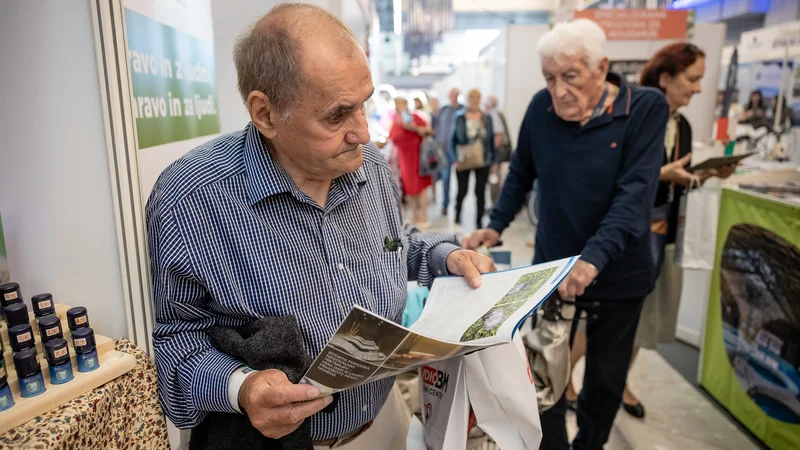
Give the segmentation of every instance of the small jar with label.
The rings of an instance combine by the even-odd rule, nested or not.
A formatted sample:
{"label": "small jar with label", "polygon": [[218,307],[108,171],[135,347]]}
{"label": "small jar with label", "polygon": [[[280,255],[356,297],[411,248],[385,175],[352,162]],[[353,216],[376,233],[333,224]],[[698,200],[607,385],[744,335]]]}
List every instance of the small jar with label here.
{"label": "small jar with label", "polygon": [[19,284],[14,282],[11,282],[0,285],[0,306],[3,308],[10,305],[15,303],[19,303],[23,302],[22,292]]}
{"label": "small jar with label", "polygon": [[8,334],[11,347],[14,352],[19,352],[25,349],[34,348],[35,346],[35,341],[32,329],[31,330],[30,324],[23,324],[14,326],[8,329]]}
{"label": "small jar with label", "polygon": [[71,308],[67,311],[67,320],[69,329],[73,332],[80,328],[86,328],[90,327],[87,311],[85,307],[78,306]]}
{"label": "small jar with label", "polygon": [[40,366],[35,348],[28,348],[14,354],[13,358],[19,382],[20,393],[23,398],[33,397],[44,393],[46,389]]}
{"label": "small jar with label", "polygon": [[42,294],[38,294],[32,297],[31,298],[31,302],[36,319],[56,314],[56,312],[52,294],[48,293],[44,293]]}
{"label": "small jar with label", "polygon": [[29,324],[30,320],[27,305],[21,302],[17,303],[14,303],[4,307],[5,318],[9,328],[18,325],[25,324]]}
{"label": "small jar with label", "polygon": [[97,352],[94,333],[91,328],[80,328],[72,331],[73,344],[75,349],[79,372],[89,372],[98,368],[100,364]]}
{"label": "small jar with label", "polygon": [[4,364],[0,369],[0,411],[4,411],[12,407],[15,403],[11,392],[7,382],[7,374]]}
{"label": "small jar with label", "polygon": [[62,338],[57,338],[51,340],[45,344],[45,352],[49,367],[50,377],[51,384],[62,384],[70,381],[74,378],[67,341]]}
{"label": "small jar with label", "polygon": [[43,344],[48,342],[53,339],[64,338],[61,321],[57,316],[47,316],[38,320],[38,327],[40,336]]}

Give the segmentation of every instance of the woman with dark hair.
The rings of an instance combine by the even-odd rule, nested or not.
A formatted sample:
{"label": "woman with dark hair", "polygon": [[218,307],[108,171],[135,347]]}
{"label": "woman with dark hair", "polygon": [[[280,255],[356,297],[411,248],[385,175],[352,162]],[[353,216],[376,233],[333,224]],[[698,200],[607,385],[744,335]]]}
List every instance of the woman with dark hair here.
{"label": "woman with dark hair", "polygon": [[767,107],[761,91],[757,89],[752,92],[750,96],[750,100],[744,109],[744,115],[741,121],[743,123],[749,123],[753,125],[766,124]]}
{"label": "woman with dark hair", "polygon": [[[715,170],[688,172],[685,167],[690,162],[692,145],[692,129],[687,119],[678,112],[679,108],[687,106],[694,95],[701,92],[701,83],[705,70],[705,53],[695,45],[683,42],[669,45],[659,50],[644,67],[641,76],[641,85],[656,88],[664,93],[670,108],[670,115],[665,136],[663,162],[660,173],[658,188],[651,220],[651,248],[656,275],[660,274],[668,244],[674,242],[677,227],[679,200],[691,183],[701,184],[708,178],[715,176],[727,178],[735,171],[735,165]],[[645,299],[637,332],[631,365],[640,347],[655,349],[657,344],[673,342],[675,338],[681,281],[681,270],[676,270],[669,283],[659,286]],[[623,396],[623,408],[634,417],[644,418],[644,407],[626,386]],[[567,392],[568,401],[576,395],[571,385]],[[575,343],[585,342],[582,336],[576,336]],[[579,358],[578,354],[570,360],[576,362]],[[580,346],[574,350],[581,352]]]}

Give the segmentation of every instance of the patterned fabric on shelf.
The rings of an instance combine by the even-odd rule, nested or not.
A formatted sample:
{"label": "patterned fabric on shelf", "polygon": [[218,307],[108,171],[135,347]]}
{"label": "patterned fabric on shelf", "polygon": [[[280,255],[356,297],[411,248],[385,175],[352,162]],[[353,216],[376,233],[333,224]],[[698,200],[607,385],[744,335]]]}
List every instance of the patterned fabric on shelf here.
{"label": "patterned fabric on shelf", "polygon": [[137,364],[130,372],[66,403],[0,436],[0,449],[122,449],[169,449],[165,417],[158,401],[156,370],[154,364],[145,353],[126,339],[121,339],[116,342],[115,350],[135,355]]}

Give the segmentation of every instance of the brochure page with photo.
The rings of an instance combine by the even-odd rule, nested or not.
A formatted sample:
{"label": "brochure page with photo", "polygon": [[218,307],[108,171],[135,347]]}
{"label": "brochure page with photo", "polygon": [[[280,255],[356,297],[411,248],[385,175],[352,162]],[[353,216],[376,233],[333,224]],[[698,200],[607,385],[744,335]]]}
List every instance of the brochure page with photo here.
{"label": "brochure page with photo", "polygon": [[351,388],[362,384],[398,374],[427,364],[511,341],[520,324],[553,292],[569,273],[578,256],[542,264],[484,275],[481,287],[473,290],[462,277],[450,277],[436,278],[422,314],[411,328],[407,328],[355,305],[305,374],[304,382],[317,386],[323,395]]}

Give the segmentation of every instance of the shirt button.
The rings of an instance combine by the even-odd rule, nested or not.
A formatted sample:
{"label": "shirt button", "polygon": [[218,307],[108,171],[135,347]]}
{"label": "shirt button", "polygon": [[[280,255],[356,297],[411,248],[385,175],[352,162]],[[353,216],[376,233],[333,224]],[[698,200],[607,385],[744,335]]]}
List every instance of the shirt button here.
{"label": "shirt button", "polygon": [[437,270],[437,275],[442,275],[442,271],[441,270]]}
{"label": "shirt button", "polygon": [[362,408],[362,412],[367,412],[368,408],[368,406],[367,405],[363,405]]}
{"label": "shirt button", "polygon": [[343,263],[339,263],[338,265],[338,269],[340,270],[344,270],[345,268]]}

